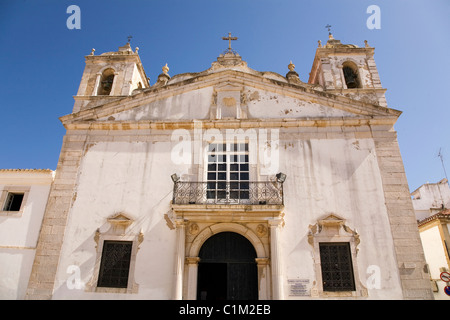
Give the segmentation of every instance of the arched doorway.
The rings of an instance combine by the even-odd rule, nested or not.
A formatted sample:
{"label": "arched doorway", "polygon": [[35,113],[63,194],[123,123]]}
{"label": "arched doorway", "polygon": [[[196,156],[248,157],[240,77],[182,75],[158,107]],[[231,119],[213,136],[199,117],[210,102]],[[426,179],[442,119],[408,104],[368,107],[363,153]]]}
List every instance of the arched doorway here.
{"label": "arched doorway", "polygon": [[255,260],[256,256],[256,252],[253,246],[248,239],[241,235],[233,232],[222,232],[214,235],[205,241],[200,250],[199,255],[200,261],[198,267],[197,300],[254,300],[258,299],[258,285],[257,266]]}

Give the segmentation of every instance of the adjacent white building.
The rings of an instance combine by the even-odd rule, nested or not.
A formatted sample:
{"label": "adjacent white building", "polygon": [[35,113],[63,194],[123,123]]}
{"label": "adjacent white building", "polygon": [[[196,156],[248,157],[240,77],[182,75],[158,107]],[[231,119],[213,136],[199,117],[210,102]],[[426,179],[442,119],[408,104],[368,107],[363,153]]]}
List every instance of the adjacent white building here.
{"label": "adjacent white building", "polygon": [[53,181],[54,171],[46,170],[0,169],[0,293],[0,299],[17,300],[24,299],[36,251],[37,243],[51,185]]}
{"label": "adjacent white building", "polygon": [[128,43],[117,51],[88,56],[72,113],[60,118],[66,130],[54,181],[49,196],[26,294],[28,299],[433,299],[423,251],[394,126],[401,112],[388,107],[375,63],[373,47],[342,44],[331,35],[325,46],[319,43],[308,82],[301,81],[292,62],[287,63],[287,75],[253,70],[231,46],[216,59],[207,70],[170,76],[167,64],[154,84],[150,84],[138,54]]}
{"label": "adjacent white building", "polygon": [[421,239],[430,273],[430,278],[433,291],[436,300],[450,300],[450,296],[444,292],[444,288],[450,285],[450,282],[446,282],[441,279],[442,272],[450,272],[450,189],[447,179],[443,179],[436,183],[426,183],[411,193],[416,214]]}
{"label": "adjacent white building", "polygon": [[415,210],[417,219],[422,220],[429,217],[434,214],[439,212],[447,208],[450,208],[450,190],[448,180],[445,178],[436,183],[427,183],[422,185],[411,193],[413,201],[413,205]]}

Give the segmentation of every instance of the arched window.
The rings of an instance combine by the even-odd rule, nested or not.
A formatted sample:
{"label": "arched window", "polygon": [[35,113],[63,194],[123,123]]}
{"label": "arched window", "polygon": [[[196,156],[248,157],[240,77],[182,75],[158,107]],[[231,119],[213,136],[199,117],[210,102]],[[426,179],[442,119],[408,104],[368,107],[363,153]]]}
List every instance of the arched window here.
{"label": "arched window", "polygon": [[109,68],[104,71],[101,77],[98,89],[97,95],[110,95],[111,92],[114,79],[114,70]]}
{"label": "arched window", "polygon": [[358,69],[356,65],[353,63],[348,61],[343,64],[343,72],[345,81],[348,89],[355,88],[360,88],[361,86],[359,77],[358,73]]}

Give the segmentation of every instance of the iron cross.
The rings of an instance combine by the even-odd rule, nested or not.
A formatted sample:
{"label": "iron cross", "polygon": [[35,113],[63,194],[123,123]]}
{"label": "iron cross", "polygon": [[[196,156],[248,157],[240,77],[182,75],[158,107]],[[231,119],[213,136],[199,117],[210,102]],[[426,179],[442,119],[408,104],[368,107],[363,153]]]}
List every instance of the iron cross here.
{"label": "iron cross", "polygon": [[228,37],[222,37],[223,40],[227,40],[229,41],[229,45],[228,49],[232,50],[231,49],[231,40],[236,40],[239,38],[235,37],[231,37],[231,32],[229,32],[228,35]]}
{"label": "iron cross", "polygon": [[328,24],[324,27],[327,28],[329,33],[331,33],[331,28],[332,26]]}
{"label": "iron cross", "polygon": [[126,38],[128,39],[128,43],[130,43],[132,36],[130,35]]}

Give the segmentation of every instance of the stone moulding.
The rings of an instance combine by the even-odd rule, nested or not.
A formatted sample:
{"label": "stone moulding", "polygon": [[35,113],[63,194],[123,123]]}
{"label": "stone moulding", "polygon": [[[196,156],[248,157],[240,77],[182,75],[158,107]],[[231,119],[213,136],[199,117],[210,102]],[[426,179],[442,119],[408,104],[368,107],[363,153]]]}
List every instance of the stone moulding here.
{"label": "stone moulding", "polygon": [[[327,234],[332,234],[335,236],[343,236],[345,235],[354,238],[355,242],[355,248],[358,253],[358,246],[360,242],[359,233],[355,230],[353,230],[345,224],[345,220],[338,216],[333,214],[331,214],[323,219],[318,220],[317,224],[309,225],[308,243],[313,246],[314,242],[314,237],[320,235],[325,228]],[[344,231],[344,233],[341,232]]]}
{"label": "stone moulding", "polygon": [[203,205],[191,204],[181,205],[171,204],[172,212],[167,217],[171,220],[180,218],[192,221],[206,221],[210,222],[217,221],[225,221],[229,222],[236,221],[242,222],[249,221],[265,221],[269,219],[278,218],[283,216],[284,205],[215,205],[211,204]]}
{"label": "stone moulding", "polygon": [[398,117],[386,116],[380,117],[336,118],[322,118],[288,119],[262,119],[228,120],[197,120],[175,121],[157,121],[145,120],[133,122],[125,121],[103,121],[99,122],[85,121],[66,123],[64,125],[67,130],[148,130],[152,129],[157,130],[195,129],[201,121],[202,129],[223,128],[275,128],[298,127],[317,127],[340,126],[357,126],[394,125]]}

